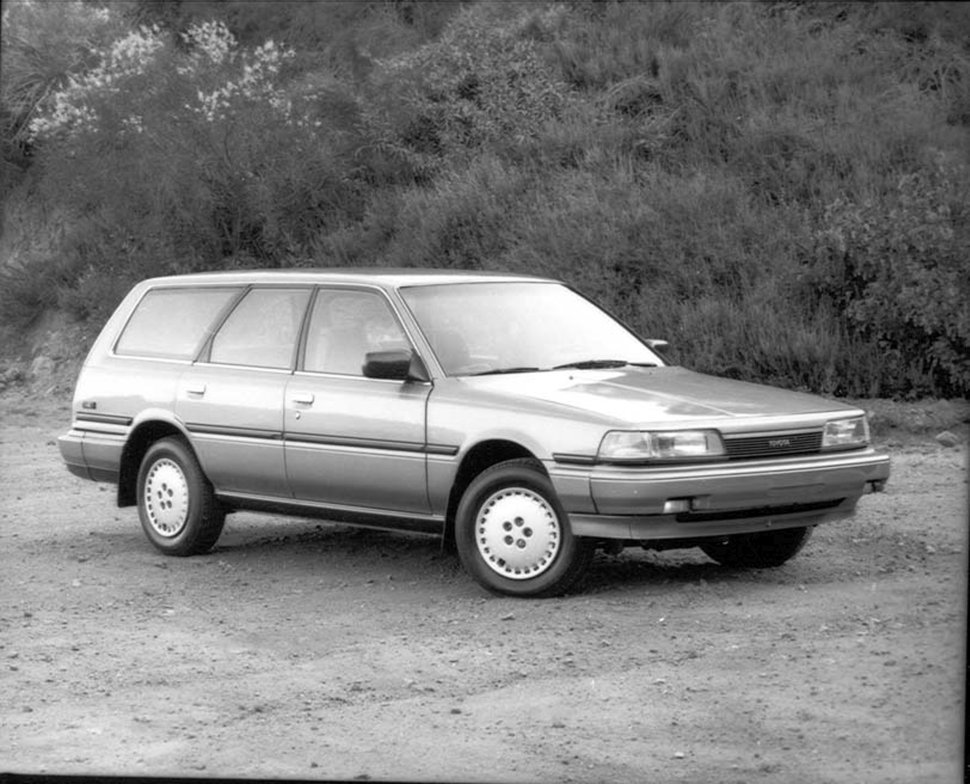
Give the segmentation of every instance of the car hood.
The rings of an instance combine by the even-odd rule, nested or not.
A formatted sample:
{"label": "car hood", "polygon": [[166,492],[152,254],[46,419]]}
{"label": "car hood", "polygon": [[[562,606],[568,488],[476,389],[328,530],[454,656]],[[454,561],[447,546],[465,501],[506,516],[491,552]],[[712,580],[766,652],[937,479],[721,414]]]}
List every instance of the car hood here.
{"label": "car hood", "polygon": [[853,407],[812,395],[698,373],[679,367],[640,368],[631,366],[617,369],[599,370],[568,370],[467,378],[463,380],[483,392],[533,401],[537,403],[584,412],[597,418],[627,425],[641,425],[663,423],[696,423],[737,419],[797,418],[822,413],[845,413],[855,411]]}

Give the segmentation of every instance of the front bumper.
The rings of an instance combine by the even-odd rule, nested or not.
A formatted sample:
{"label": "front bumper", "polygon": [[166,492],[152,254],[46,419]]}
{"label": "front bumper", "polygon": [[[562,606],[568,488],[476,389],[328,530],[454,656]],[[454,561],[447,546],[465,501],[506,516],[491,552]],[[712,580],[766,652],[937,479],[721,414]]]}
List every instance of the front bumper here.
{"label": "front bumper", "polygon": [[868,450],[772,460],[742,461],[689,466],[649,467],[594,466],[590,468],[554,466],[549,473],[570,518],[574,535],[613,539],[663,539],[702,538],[776,528],[814,525],[851,516],[860,497],[868,490],[880,490],[891,473],[888,456]]}

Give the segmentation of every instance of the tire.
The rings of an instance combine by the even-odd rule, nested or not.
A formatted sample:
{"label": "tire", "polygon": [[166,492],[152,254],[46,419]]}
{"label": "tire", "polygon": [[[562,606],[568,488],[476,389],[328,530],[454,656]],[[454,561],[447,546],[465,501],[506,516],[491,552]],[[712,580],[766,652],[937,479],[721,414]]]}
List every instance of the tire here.
{"label": "tire", "polygon": [[137,501],[139,516],[144,532],[155,547],[167,555],[186,556],[204,553],[211,549],[220,536],[225,520],[225,511],[219,503],[192,450],[182,438],[170,437],[155,442],[147,451],[140,466],[137,485]]}
{"label": "tire", "polygon": [[701,550],[712,559],[722,565],[730,567],[755,568],[770,568],[780,566],[798,554],[807,542],[813,529],[808,527],[800,527],[729,536],[722,542],[700,545]]}
{"label": "tire", "polygon": [[563,594],[580,579],[591,561],[594,549],[589,541],[571,534],[568,518],[557,497],[551,482],[536,460],[518,459],[497,464],[487,469],[472,481],[464,493],[457,509],[455,537],[459,556],[466,571],[481,585],[492,593],[520,597],[546,597]]}

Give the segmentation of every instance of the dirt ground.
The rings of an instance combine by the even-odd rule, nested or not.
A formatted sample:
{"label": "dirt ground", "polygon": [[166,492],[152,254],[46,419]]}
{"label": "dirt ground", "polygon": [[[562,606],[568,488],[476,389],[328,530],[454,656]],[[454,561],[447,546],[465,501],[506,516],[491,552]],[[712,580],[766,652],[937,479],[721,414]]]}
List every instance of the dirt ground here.
{"label": "dirt ground", "polygon": [[494,782],[959,782],[963,771],[968,526],[965,446],[945,447],[930,438],[887,439],[894,472],[887,493],[865,497],[854,520],[821,527],[802,554],[782,568],[758,572],[722,569],[695,550],[658,555],[630,549],[618,556],[599,555],[581,590],[566,598],[533,601],[493,598],[475,585],[435,540],[249,514],[232,516],[213,554],[180,560],[157,555],[141,532],[134,509],[116,509],[112,488],[76,479],[62,467],[54,440],[70,421],[66,395],[47,400],[6,393],[0,402],[0,772]]}

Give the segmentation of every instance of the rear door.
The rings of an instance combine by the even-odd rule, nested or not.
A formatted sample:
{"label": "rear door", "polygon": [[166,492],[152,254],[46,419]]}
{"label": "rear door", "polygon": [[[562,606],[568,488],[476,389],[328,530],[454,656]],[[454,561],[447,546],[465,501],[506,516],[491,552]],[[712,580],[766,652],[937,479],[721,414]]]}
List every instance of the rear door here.
{"label": "rear door", "polygon": [[311,287],[252,287],[241,299],[215,333],[200,359],[182,375],[177,393],[176,411],[190,432],[205,471],[217,489],[251,496],[284,497],[289,495],[284,466],[283,437],[283,403],[286,386],[294,368],[300,331],[311,293]]}
{"label": "rear door", "polygon": [[362,371],[366,352],[412,347],[388,299],[380,290],[333,287],[318,290],[307,324],[304,360],[286,388],[284,420],[286,464],[290,490],[296,499],[365,511],[419,514],[431,513],[427,493],[425,415],[431,384],[366,378]]}

